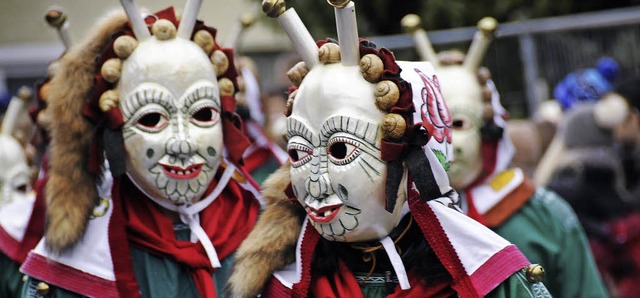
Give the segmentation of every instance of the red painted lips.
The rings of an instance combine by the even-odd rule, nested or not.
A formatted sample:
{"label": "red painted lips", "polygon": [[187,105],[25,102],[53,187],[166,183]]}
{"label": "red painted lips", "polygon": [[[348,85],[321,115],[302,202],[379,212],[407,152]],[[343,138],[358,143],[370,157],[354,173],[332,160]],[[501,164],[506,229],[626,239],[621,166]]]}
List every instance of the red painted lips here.
{"label": "red painted lips", "polygon": [[314,222],[323,223],[327,223],[334,219],[337,215],[339,213],[340,209],[344,204],[337,204],[323,207],[317,210],[311,207],[307,207],[307,212],[309,216]]}
{"label": "red painted lips", "polygon": [[163,169],[167,176],[173,179],[192,179],[198,176],[202,170],[202,164],[194,164],[196,165],[191,165],[186,168],[177,167],[177,166],[162,165]]}

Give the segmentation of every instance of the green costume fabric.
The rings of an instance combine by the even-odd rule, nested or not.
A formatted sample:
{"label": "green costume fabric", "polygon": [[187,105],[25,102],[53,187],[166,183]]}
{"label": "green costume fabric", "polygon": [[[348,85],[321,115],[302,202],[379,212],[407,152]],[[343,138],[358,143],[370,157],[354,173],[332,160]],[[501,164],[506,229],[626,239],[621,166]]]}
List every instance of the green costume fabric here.
{"label": "green costume fabric", "polygon": [[[136,279],[140,290],[142,297],[157,297],[196,298],[201,297],[187,267],[172,260],[154,255],[142,250],[131,247],[131,252]],[[22,297],[29,297],[38,298],[42,297],[59,298],[74,298],[83,296],[52,285],[48,296],[42,296],[36,290],[36,286],[40,281],[30,278],[22,290]],[[218,268],[214,274],[213,277],[217,293],[223,293],[223,289],[230,275],[233,264],[234,254],[222,260],[221,259],[222,268]],[[187,225],[182,224],[174,226],[177,240],[188,240],[190,235],[190,231]],[[17,297],[15,296],[0,296],[1,297]]]}
{"label": "green costume fabric", "polygon": [[587,298],[592,297],[605,297],[609,296],[598,272],[583,230],[577,219],[576,215],[567,202],[556,194],[543,188],[537,188],[532,198],[518,211],[498,227],[494,231],[517,246],[532,263],[538,263],[544,267],[546,276],[543,282],[554,297],[568,298],[573,297]]}
{"label": "green costume fabric", "polygon": [[250,172],[251,176],[258,185],[262,185],[265,179],[280,167],[280,165],[276,159],[272,157],[259,167],[254,170]]}
{"label": "green costume fabric", "polygon": [[0,297],[18,297],[22,284],[22,275],[19,271],[20,264],[16,263],[3,253],[0,252]]}
{"label": "green costume fabric", "polygon": [[[512,297],[516,298],[525,297],[540,298],[553,297],[542,283],[530,283],[522,272],[517,272],[492,291],[485,297],[490,298],[503,298]],[[386,297],[386,287],[384,282],[374,283],[376,282],[368,282],[361,285],[361,289],[364,297],[371,298],[379,298]],[[371,278],[380,277],[382,281],[384,279],[383,275],[375,274]]]}
{"label": "green costume fabric", "polygon": [[526,278],[523,272],[517,272],[491,292],[485,297],[490,298],[517,297],[531,297],[535,298],[552,297],[551,295],[543,283],[530,283]]}

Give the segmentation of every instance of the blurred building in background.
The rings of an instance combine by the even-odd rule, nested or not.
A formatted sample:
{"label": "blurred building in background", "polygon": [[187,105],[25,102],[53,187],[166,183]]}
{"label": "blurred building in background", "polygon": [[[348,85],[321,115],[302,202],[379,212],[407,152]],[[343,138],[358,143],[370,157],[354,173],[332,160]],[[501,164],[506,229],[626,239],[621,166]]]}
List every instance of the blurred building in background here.
{"label": "blurred building in background", "polygon": [[[411,35],[401,33],[400,18],[407,13],[421,14],[430,39],[438,51],[453,48],[467,48],[476,26],[450,28],[450,26],[473,25],[481,16],[490,15],[496,17],[500,23],[495,40],[488,51],[484,63],[491,71],[505,107],[509,110],[512,118],[524,118],[532,115],[539,103],[552,97],[553,87],[568,73],[577,69],[592,67],[601,56],[613,57],[620,65],[620,78],[640,73],[640,6],[633,6],[633,1],[597,1],[586,3],[575,1],[563,1],[566,5],[547,3],[548,8],[537,4],[518,4],[513,1],[455,1],[399,1],[357,1],[361,31],[378,44],[392,49],[398,58],[408,60],[417,59]],[[62,53],[63,47],[54,30],[50,29],[44,20],[45,11],[53,4],[63,7],[68,16],[69,30],[72,42],[82,38],[93,22],[107,11],[119,7],[118,1],[90,0],[85,1],[63,0],[52,1],[44,0],[5,0],[0,3],[0,94],[6,88],[11,95],[22,85],[28,85],[44,77],[47,64]],[[218,41],[225,42],[243,13],[252,12],[258,16],[257,24],[248,29],[239,45],[239,51],[255,60],[259,68],[264,92],[280,92],[290,84],[284,73],[299,60],[290,50],[289,41],[272,20],[267,20],[262,14],[258,0],[241,0],[231,1],[209,0],[203,2],[199,17],[219,29]],[[333,35],[324,25],[333,22],[332,11],[324,6],[324,1],[290,0],[287,5],[296,6],[309,22],[308,26],[315,37]],[[137,0],[138,5],[152,11],[171,5],[181,8],[186,0]]]}

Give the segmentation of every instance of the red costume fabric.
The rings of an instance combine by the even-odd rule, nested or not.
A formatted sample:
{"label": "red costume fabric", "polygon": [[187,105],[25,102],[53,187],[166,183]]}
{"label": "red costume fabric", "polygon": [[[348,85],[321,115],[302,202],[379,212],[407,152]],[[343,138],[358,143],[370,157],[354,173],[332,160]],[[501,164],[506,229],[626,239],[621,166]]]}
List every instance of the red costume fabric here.
{"label": "red costume fabric", "polygon": [[[215,289],[211,275],[214,271],[203,247],[199,242],[182,241],[176,240],[172,220],[164,214],[162,208],[147,198],[128,180],[123,182],[118,195],[114,194],[114,200],[120,199],[123,206],[124,216],[126,223],[127,237],[132,246],[161,256],[170,258],[189,267],[198,288],[203,297],[216,297]],[[232,179],[218,198],[200,213],[201,225],[211,239],[219,258],[224,259],[234,252],[251,230],[257,218],[259,207],[258,201],[254,199],[252,194],[240,187],[237,182]],[[215,180],[210,186],[209,191],[215,187]],[[124,198],[121,194],[130,194]]]}

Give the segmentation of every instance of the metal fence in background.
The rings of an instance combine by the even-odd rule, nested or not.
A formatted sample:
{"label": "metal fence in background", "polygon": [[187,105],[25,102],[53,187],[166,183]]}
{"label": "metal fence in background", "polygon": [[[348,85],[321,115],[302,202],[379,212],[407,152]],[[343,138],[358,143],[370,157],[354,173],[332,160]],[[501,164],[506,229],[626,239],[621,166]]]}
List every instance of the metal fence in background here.
{"label": "metal fence in background", "polygon": [[[512,118],[524,118],[536,110],[539,103],[550,98],[554,85],[568,73],[578,69],[593,67],[601,56],[610,56],[617,60],[621,68],[621,77],[640,75],[640,6],[580,14],[499,24],[494,41],[488,51],[483,64],[490,69],[505,106],[511,113]],[[45,77],[47,64],[63,52],[63,47],[57,43],[35,45],[31,44],[5,46],[0,48],[0,77],[6,76],[10,91],[14,92],[22,85],[28,85]],[[253,57],[259,67],[263,86],[266,91],[285,90],[288,84],[285,73],[298,59],[292,53],[270,52],[249,52],[244,54]],[[477,30],[474,26],[428,32],[429,37],[436,50],[458,48],[466,52],[473,35]],[[377,44],[392,49],[399,59],[408,60],[417,59],[412,37],[408,34],[368,37]]]}
{"label": "metal fence in background", "polygon": [[[496,33],[496,37],[487,54],[484,65],[490,69],[497,87],[501,94],[503,103],[509,110],[514,118],[528,117],[541,101],[551,98],[553,86],[568,73],[578,69],[593,67],[599,58],[606,56],[613,57],[620,65],[620,77],[640,75],[640,6],[610,10],[565,16],[505,23],[500,24]],[[475,26],[445,30],[427,32],[436,51],[453,48],[460,48],[465,52],[476,30]],[[400,59],[416,59],[413,40],[409,34],[399,35],[370,37],[377,44],[392,49]]]}

